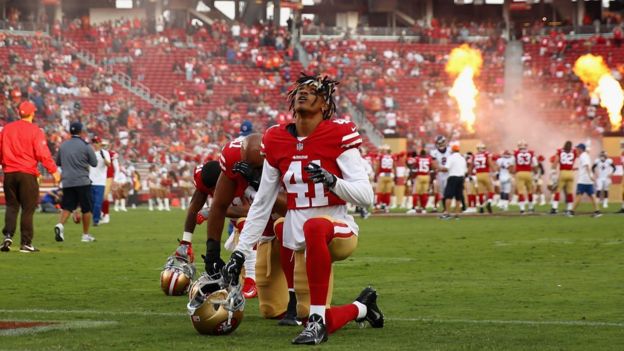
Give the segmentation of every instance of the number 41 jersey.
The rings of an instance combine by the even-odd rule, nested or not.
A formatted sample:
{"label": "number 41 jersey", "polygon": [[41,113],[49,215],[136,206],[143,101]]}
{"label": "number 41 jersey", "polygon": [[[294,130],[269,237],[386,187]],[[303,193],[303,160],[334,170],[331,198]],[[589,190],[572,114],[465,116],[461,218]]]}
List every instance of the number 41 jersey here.
{"label": "number 41 jersey", "polygon": [[309,137],[301,138],[296,137],[294,124],[279,125],[268,129],[263,137],[262,150],[268,163],[280,171],[282,182],[287,190],[288,206],[289,210],[345,205],[345,201],[326,189],[323,184],[315,184],[304,170],[309,163],[317,164],[342,179],[342,172],[337,161],[338,157],[347,150],[360,147],[362,139],[355,125],[350,121],[339,119],[322,121]]}

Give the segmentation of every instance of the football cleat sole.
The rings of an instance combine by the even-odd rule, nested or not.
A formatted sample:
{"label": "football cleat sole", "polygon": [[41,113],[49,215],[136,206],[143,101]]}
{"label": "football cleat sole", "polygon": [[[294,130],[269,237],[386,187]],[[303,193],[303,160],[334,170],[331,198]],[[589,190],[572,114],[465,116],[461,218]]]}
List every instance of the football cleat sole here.
{"label": "football cleat sole", "polygon": [[378,295],[375,289],[369,286],[362,291],[356,300],[357,301],[363,304],[367,307],[367,312],[365,318],[357,319],[356,322],[359,323],[366,321],[374,328],[383,328],[384,324],[384,316],[382,312],[379,308],[377,304],[377,299]]}

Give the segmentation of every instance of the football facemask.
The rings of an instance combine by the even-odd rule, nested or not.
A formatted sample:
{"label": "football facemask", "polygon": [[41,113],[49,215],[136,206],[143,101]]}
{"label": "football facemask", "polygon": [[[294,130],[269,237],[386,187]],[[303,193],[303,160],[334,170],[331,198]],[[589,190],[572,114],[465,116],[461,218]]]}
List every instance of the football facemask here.
{"label": "football facemask", "polygon": [[242,295],[240,285],[223,288],[223,283],[221,279],[213,279],[204,273],[196,282],[191,289],[189,295],[190,300],[187,306],[188,312],[194,327],[200,334],[213,335],[225,335],[234,331],[240,324],[243,318],[243,313],[245,301]]}
{"label": "football facemask", "polygon": [[184,260],[174,256],[170,256],[167,260],[160,277],[161,288],[166,295],[171,296],[178,296],[183,295],[188,291],[195,273],[195,269],[194,265],[188,263]]}

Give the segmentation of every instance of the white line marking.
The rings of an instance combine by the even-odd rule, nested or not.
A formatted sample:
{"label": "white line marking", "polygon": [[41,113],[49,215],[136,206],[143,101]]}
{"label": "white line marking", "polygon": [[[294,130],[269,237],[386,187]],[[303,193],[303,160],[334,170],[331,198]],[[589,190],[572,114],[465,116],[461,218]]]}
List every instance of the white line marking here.
{"label": "white line marking", "polygon": [[[70,321],[60,321],[57,320],[53,321],[45,321],[50,322],[59,323],[45,326],[39,326],[28,328],[5,329],[0,331],[0,336],[17,336],[21,335],[38,333],[53,330],[65,330],[74,329],[95,328],[117,324],[117,321],[92,321],[88,320]],[[30,320],[26,321],[21,320],[18,322],[42,322],[40,321],[34,321]]]}
{"label": "white line marking", "polygon": [[558,320],[546,321],[524,320],[483,320],[461,319],[441,319],[419,318],[387,318],[388,320],[393,321],[421,322],[440,323],[478,324],[488,324],[531,325],[548,325],[571,326],[603,327],[613,327],[624,328],[624,323],[612,322],[588,321],[574,321]]}
{"label": "white line marking", "polygon": [[[546,320],[542,321],[536,320],[512,320],[470,319],[444,319],[422,318],[394,318],[390,317],[385,319],[389,321],[410,322],[441,323],[478,324],[529,325],[548,325],[571,326],[600,327],[613,327],[624,328],[624,322],[583,321],[563,320]],[[0,313],[38,313],[61,314],[80,314],[103,315],[110,315],[115,316],[120,315],[143,316],[186,317],[188,314],[181,312],[162,312],[140,311],[109,311],[87,310],[59,310],[37,309],[17,309],[13,310],[9,309],[0,309]]]}
{"label": "white line marking", "polygon": [[120,315],[143,316],[163,316],[167,317],[172,316],[183,316],[187,314],[183,313],[162,312],[140,311],[108,311],[86,310],[59,310],[37,309],[24,309],[20,310],[2,309],[0,313],[37,313],[60,314],[75,314],[108,315],[116,316]]}

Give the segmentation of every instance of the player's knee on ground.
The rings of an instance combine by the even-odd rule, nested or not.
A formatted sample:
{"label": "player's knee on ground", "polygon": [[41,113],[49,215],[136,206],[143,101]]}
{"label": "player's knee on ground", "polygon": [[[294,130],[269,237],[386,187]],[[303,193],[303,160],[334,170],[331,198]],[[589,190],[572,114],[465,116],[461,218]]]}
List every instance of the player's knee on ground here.
{"label": "player's knee on ground", "polygon": [[262,242],[258,244],[257,249],[256,276],[256,284],[258,292],[259,311],[262,317],[267,318],[273,318],[277,317],[285,312],[287,308],[289,296],[288,289],[285,277],[280,261],[280,252],[281,242],[274,238],[273,240]]}

